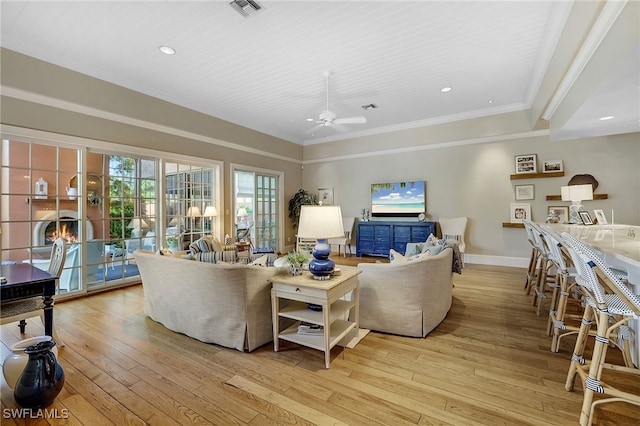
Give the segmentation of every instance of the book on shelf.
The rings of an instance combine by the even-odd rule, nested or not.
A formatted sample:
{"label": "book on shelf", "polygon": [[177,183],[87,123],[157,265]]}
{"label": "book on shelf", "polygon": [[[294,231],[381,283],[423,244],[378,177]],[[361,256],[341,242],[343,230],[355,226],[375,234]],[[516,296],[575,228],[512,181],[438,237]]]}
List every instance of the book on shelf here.
{"label": "book on shelf", "polygon": [[298,334],[311,335],[322,335],[323,333],[323,326],[315,324],[303,323],[301,323],[298,327]]}

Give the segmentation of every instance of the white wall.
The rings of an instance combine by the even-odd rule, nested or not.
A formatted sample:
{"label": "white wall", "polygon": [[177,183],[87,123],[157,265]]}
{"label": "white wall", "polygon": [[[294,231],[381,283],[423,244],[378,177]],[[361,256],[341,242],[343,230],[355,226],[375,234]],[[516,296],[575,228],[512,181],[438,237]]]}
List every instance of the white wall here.
{"label": "white wall", "polygon": [[[304,158],[303,187],[311,191],[322,187],[333,187],[335,203],[341,205],[344,216],[359,216],[361,208],[370,206],[370,183],[403,180],[427,180],[427,216],[436,222],[439,217],[465,216],[469,218],[466,253],[468,262],[524,266],[531,252],[523,229],[502,228],[502,222],[509,222],[509,204],[515,202],[514,185],[533,184],[535,188],[535,199],[527,202],[531,203],[533,220],[543,222],[546,217],[547,207],[553,205],[569,205],[568,201],[546,201],[546,195],[559,195],[561,186],[566,185],[574,174],[591,174],[598,180],[599,186],[595,193],[608,194],[608,200],[584,201],[585,210],[603,209],[607,216],[615,209],[616,223],[640,225],[640,145],[637,133],[624,135],[555,142],[551,142],[545,131],[531,132],[531,138],[520,134],[514,140],[500,136],[496,142],[474,140],[429,145],[416,145],[394,151],[390,146],[383,155],[372,152],[340,157],[334,146],[335,156],[316,159]],[[522,154],[537,154],[539,169],[543,160],[564,160],[565,177],[510,180],[510,175],[514,173],[514,156]],[[400,146],[398,135],[388,134],[388,140]]]}

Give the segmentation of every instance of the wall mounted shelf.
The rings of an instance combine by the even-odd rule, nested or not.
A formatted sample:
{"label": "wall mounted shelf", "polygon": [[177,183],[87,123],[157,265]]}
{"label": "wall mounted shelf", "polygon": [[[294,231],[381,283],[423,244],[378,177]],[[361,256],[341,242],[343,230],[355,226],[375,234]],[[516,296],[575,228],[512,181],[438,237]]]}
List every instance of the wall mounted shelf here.
{"label": "wall mounted shelf", "polygon": [[[557,201],[561,201],[561,195],[547,195],[545,200],[552,201],[550,200]],[[595,200],[599,200],[608,199],[608,194],[593,194],[593,199]]]}
{"label": "wall mounted shelf", "polygon": [[524,228],[524,224],[523,223],[519,223],[503,222],[502,224],[503,228]]}
{"label": "wall mounted shelf", "polygon": [[550,172],[546,173],[526,173],[514,174],[510,175],[510,180],[519,179],[543,178],[563,177],[564,176],[564,172]]}

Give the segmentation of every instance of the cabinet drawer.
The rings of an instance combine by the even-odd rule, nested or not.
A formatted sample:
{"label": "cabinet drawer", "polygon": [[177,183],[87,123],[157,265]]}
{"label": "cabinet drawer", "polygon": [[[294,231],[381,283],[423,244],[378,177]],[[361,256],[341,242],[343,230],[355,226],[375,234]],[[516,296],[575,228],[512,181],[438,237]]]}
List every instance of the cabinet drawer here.
{"label": "cabinet drawer", "polygon": [[309,297],[322,298],[326,299],[327,295],[326,291],[322,289],[311,288],[307,287],[299,287],[295,285],[273,282],[273,288],[276,292],[281,293],[289,293],[297,295],[301,295]]}

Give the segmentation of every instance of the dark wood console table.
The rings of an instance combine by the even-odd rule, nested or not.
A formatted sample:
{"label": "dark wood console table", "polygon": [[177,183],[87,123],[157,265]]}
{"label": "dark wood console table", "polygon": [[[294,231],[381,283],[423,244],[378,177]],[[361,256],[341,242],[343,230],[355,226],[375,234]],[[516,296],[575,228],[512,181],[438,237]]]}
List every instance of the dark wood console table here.
{"label": "dark wood console table", "polygon": [[53,298],[56,288],[56,277],[27,263],[22,263],[13,265],[3,265],[0,270],[0,275],[5,277],[8,280],[0,285],[1,290],[0,299],[2,303],[39,296],[43,296],[44,308],[44,320],[45,334],[52,337],[53,311]]}
{"label": "dark wood console table", "polygon": [[405,253],[407,243],[414,242],[425,242],[431,233],[435,235],[436,231],[435,222],[382,221],[359,221],[356,225],[356,254],[358,257],[365,255],[383,256],[388,257],[390,249],[393,249],[400,253]]}

